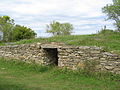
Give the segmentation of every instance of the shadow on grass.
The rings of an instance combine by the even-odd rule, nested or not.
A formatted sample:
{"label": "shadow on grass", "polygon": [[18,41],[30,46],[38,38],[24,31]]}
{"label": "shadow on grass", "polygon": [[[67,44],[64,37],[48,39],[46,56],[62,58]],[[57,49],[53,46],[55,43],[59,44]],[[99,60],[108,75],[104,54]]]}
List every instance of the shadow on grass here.
{"label": "shadow on grass", "polygon": [[20,84],[14,85],[16,84],[0,84],[0,90],[42,90],[39,86],[38,88],[36,87],[29,87],[29,88],[24,86]]}
{"label": "shadow on grass", "polygon": [[19,85],[7,84],[0,84],[0,90],[27,90],[23,87],[25,86]]}

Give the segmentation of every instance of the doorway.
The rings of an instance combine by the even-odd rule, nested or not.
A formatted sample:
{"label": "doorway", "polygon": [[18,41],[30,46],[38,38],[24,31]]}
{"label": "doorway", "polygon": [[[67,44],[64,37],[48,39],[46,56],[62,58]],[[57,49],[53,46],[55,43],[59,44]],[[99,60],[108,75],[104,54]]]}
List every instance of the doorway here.
{"label": "doorway", "polygon": [[46,55],[45,60],[45,61],[51,65],[55,65],[58,66],[58,52],[57,48],[43,48],[45,52],[45,57]]}

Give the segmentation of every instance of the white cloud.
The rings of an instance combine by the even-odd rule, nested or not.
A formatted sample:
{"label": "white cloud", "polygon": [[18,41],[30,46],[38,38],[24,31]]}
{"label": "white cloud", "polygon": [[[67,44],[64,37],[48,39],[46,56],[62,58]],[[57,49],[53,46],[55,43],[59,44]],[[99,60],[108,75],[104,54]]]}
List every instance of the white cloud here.
{"label": "white cloud", "polygon": [[[112,0],[4,0],[0,0],[1,1],[0,5],[0,9],[1,15],[8,15],[13,18],[17,24],[19,24],[27,26],[38,32],[38,36],[41,35],[40,33],[42,33],[42,37],[44,33],[45,36],[45,25],[49,23],[54,20],[57,20],[61,22],[69,22],[73,24],[75,29],[74,31],[78,33],[78,34],[82,34],[79,32],[83,29],[87,31],[87,33],[95,32],[96,32],[96,29],[98,29],[104,25],[109,25],[107,26],[112,27],[110,22],[105,22],[104,20],[104,16],[106,16],[102,13],[101,8],[107,4],[112,2]],[[40,29],[41,32],[39,32]],[[76,30],[79,29],[81,30]],[[89,32],[88,31],[89,28]],[[91,29],[93,30],[90,30]]]}

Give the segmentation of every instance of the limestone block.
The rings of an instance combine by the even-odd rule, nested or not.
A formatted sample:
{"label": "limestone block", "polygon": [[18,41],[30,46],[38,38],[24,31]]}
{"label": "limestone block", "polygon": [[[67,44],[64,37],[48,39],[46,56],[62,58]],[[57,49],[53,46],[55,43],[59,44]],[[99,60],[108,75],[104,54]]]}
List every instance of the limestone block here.
{"label": "limestone block", "polygon": [[113,70],[115,68],[112,66],[105,66],[105,69],[109,70]]}
{"label": "limestone block", "polygon": [[98,54],[102,52],[98,51],[91,51],[90,53],[94,54]]}
{"label": "limestone block", "polygon": [[82,51],[78,51],[78,54],[84,54],[84,52]]}
{"label": "limestone block", "polygon": [[107,59],[105,58],[100,58],[100,60],[105,61]]}
{"label": "limestone block", "polygon": [[90,47],[88,46],[82,46],[78,48],[82,50],[83,49],[90,49]]}

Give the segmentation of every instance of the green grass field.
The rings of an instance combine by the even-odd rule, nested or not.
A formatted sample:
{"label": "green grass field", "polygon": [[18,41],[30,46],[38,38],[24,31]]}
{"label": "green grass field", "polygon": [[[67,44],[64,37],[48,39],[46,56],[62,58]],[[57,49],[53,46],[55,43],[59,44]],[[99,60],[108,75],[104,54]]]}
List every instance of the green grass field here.
{"label": "green grass field", "polygon": [[20,44],[33,43],[38,42],[42,43],[57,42],[62,42],[68,45],[81,46],[101,46],[105,48],[105,50],[114,52],[120,54],[120,32],[115,32],[108,30],[104,30],[98,33],[99,34],[85,35],[77,35],[63,36],[59,36],[47,38],[40,38],[27,40],[23,40],[16,42],[13,43],[16,44]]}
{"label": "green grass field", "polygon": [[84,72],[76,71],[72,71],[65,69],[59,69],[58,67],[42,66],[37,65],[33,64],[28,64],[23,62],[13,61],[14,60],[10,61],[0,58],[0,90],[120,90],[120,75],[104,74],[89,74]]}

